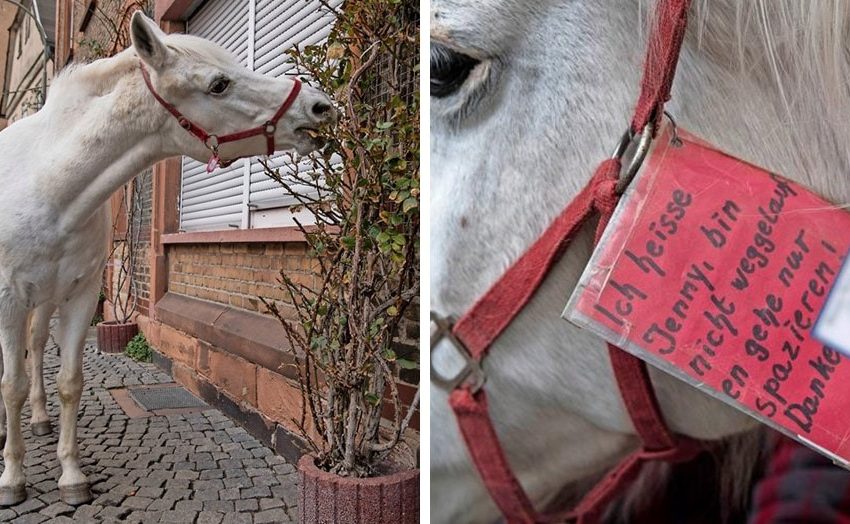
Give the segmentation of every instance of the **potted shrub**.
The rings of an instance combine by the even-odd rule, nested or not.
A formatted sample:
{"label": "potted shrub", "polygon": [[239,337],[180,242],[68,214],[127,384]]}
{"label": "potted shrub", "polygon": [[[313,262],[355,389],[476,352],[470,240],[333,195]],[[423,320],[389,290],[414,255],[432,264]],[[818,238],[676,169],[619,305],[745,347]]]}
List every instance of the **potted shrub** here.
{"label": "potted shrub", "polygon": [[325,90],[335,93],[341,109],[339,124],[322,132],[330,138],[321,155],[312,157],[313,169],[267,169],[268,175],[276,179],[313,217],[315,224],[305,226],[296,220],[316,261],[311,286],[304,285],[303,276],[281,272],[281,283],[292,302],[287,304],[262,299],[271,313],[279,319],[296,357],[302,400],[302,415],[296,423],[312,451],[300,459],[301,488],[301,522],[418,522],[419,471],[415,468],[419,434],[409,429],[418,409],[419,390],[405,403],[399,395],[399,374],[418,370],[418,354],[396,354],[394,341],[405,316],[414,316],[419,293],[419,116],[418,77],[413,70],[418,62],[418,3],[365,0],[344,3],[327,44],[291,52],[297,65]]}
{"label": "potted shrub", "polygon": [[98,322],[97,327],[97,339],[99,351],[106,353],[123,353],[128,344],[138,333],[138,326],[134,320],[138,299],[135,277],[140,257],[141,236],[143,229],[143,200],[142,195],[143,177],[150,176],[150,171],[138,175],[133,181],[122,188],[122,212],[126,212],[126,231],[123,241],[114,246],[110,259],[113,264],[113,280],[111,290],[111,307],[113,320]]}

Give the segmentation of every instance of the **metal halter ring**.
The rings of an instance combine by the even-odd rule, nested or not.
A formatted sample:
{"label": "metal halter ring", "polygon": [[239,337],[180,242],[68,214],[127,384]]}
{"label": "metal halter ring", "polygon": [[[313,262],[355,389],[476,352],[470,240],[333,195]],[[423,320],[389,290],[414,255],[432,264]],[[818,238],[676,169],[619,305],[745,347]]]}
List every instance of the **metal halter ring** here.
{"label": "metal halter ring", "polygon": [[269,121],[264,124],[264,133],[269,136],[275,135],[274,134],[276,130],[276,124],[270,121]]}
{"label": "metal halter ring", "polygon": [[217,152],[219,145],[218,137],[215,135],[209,135],[204,143],[210,150]]}
{"label": "metal halter ring", "polygon": [[[462,385],[467,384],[473,394],[483,387],[486,377],[478,360],[474,358],[466,347],[452,332],[454,325],[454,319],[440,316],[431,311],[431,323],[430,350],[432,355],[430,377],[433,382],[450,393]],[[448,339],[450,345],[465,361],[462,369],[454,377],[445,377],[436,370],[434,363],[433,353],[443,339]]]}
{"label": "metal halter ring", "polygon": [[[636,147],[627,168],[622,172],[616,188],[617,194],[622,194],[630,184],[645,159],[650,147],[654,133],[654,127],[651,122],[646,125],[641,133]],[[629,148],[634,142],[637,136],[629,127],[623,134],[612,155],[612,158],[623,160],[623,157]]]}

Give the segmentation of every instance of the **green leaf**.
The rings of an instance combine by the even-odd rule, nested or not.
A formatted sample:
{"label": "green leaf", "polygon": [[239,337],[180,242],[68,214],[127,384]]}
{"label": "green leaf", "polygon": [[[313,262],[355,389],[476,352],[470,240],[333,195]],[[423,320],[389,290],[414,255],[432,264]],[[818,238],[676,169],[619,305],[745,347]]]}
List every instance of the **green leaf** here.
{"label": "green leaf", "polygon": [[391,362],[396,360],[397,356],[395,352],[390,349],[388,349],[383,352],[382,357],[383,355],[384,359]]}
{"label": "green leaf", "polygon": [[390,306],[386,311],[388,315],[394,317],[398,315],[398,308],[395,306]]}
{"label": "green leaf", "polygon": [[366,402],[373,406],[377,406],[380,402],[380,398],[376,395],[372,393],[367,393],[363,395]]}
{"label": "green leaf", "polygon": [[396,362],[397,365],[402,368],[408,370],[419,369],[419,364],[413,361],[408,360],[404,359],[397,359]]}
{"label": "green leaf", "polygon": [[415,197],[410,197],[403,201],[402,208],[402,212],[406,213],[412,209],[418,207],[418,201]]}

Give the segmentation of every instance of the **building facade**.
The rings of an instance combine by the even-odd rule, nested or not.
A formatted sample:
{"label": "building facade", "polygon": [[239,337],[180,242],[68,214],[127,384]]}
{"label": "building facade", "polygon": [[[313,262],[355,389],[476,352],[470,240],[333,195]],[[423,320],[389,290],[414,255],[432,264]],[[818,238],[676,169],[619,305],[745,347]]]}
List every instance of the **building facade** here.
{"label": "building facade", "polygon": [[[0,28],[8,30],[7,36],[0,45],[0,56],[2,87],[0,98],[0,128],[36,112],[43,104],[47,88],[53,76],[54,64],[52,59],[55,42],[55,1],[34,0],[21,2],[24,8],[0,0]],[[44,30],[44,39],[40,33],[35,18],[39,20]]]}
{"label": "building facade", "polygon": [[[114,254],[104,278],[109,299],[133,293],[137,306],[133,316],[155,351],[154,363],[168,370],[175,379],[207,402],[218,407],[285,456],[294,460],[304,451],[294,421],[301,415],[301,398],[293,356],[278,320],[265,313],[260,297],[276,302],[282,311],[292,311],[287,294],[277,285],[280,269],[309,286],[315,282],[312,269],[317,262],[310,257],[305,239],[294,225],[293,217],[305,218],[278,184],[266,176],[258,159],[244,159],[208,175],[204,165],[187,158],[173,158],[157,164],[150,173],[142,173],[127,191],[121,191],[112,197]],[[134,9],[146,9],[166,32],[186,32],[207,38],[232,51],[245,66],[267,75],[291,74],[293,66],[284,50],[294,46],[318,43],[329,34],[334,18],[322,0],[157,0],[155,6],[122,0],[77,2],[60,0],[56,9],[57,69],[72,60],[107,55],[127,44],[125,35],[109,33],[111,27],[124,27]],[[397,355],[414,359],[419,345],[418,311],[411,311],[396,340]],[[115,278],[118,260],[131,241],[139,259],[129,281]],[[418,371],[403,371],[398,380],[402,399],[410,403],[418,385]],[[272,166],[294,168],[285,154],[271,159]],[[104,315],[109,321],[112,309],[107,302]],[[418,89],[418,80],[411,75],[411,89]],[[330,7],[340,6],[342,0],[331,0]]]}

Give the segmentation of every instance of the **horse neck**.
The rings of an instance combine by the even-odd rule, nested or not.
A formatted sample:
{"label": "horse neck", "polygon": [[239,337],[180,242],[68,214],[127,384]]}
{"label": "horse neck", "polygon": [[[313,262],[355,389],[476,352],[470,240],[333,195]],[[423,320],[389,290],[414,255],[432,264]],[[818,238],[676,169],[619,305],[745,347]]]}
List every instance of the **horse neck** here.
{"label": "horse neck", "polygon": [[58,79],[45,107],[31,125],[39,127],[34,133],[49,147],[52,154],[33,170],[39,186],[52,188],[46,194],[49,204],[59,213],[58,222],[63,230],[70,231],[82,226],[93,213],[108,200],[110,195],[140,172],[154,163],[176,152],[168,149],[168,136],[163,128],[165,113],[156,103],[145,87],[138,69],[138,59],[127,51],[114,57],[83,66]]}

